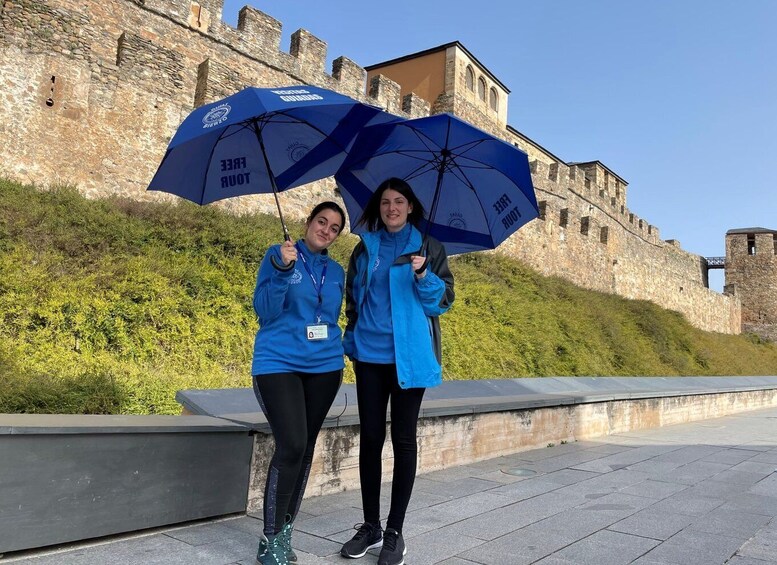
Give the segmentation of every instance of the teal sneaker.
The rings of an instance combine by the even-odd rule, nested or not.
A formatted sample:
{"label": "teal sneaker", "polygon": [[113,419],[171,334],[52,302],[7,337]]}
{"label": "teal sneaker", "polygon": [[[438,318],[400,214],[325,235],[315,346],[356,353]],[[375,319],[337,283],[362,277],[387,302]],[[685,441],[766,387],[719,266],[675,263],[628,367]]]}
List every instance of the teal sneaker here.
{"label": "teal sneaker", "polygon": [[289,561],[286,553],[286,549],[279,534],[268,538],[263,537],[260,541],[256,559],[259,564],[264,565],[289,565]]}
{"label": "teal sneaker", "polygon": [[278,535],[281,541],[280,542],[286,551],[288,562],[295,563],[299,560],[291,545],[291,538],[294,526],[292,522],[288,521],[282,528]]}

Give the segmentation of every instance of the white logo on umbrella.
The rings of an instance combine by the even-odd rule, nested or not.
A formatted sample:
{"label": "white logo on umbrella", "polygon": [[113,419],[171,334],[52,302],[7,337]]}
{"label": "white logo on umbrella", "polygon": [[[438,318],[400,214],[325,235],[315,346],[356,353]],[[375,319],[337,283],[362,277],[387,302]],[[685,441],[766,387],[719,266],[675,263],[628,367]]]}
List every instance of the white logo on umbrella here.
{"label": "white logo on umbrella", "polygon": [[206,115],[202,118],[203,128],[208,128],[213,127],[222,123],[226,120],[231,110],[231,106],[227,103],[223,103],[209,110]]}

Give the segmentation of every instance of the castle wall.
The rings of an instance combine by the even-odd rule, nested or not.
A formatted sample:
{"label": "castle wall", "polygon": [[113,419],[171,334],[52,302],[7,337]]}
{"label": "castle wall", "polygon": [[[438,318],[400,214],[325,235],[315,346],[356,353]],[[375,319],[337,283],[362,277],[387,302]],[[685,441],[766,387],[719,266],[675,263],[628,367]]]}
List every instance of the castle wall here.
{"label": "castle wall", "polygon": [[[222,1],[191,3],[187,0],[106,0],[77,3],[65,0],[7,0],[0,4],[0,109],[5,117],[0,123],[2,174],[20,181],[42,185],[73,184],[90,197],[117,195],[143,200],[173,198],[167,195],[145,191],[178,124],[197,105],[220,98],[249,85],[266,86],[311,84],[339,91],[356,98],[389,107],[396,113],[403,113],[399,93],[385,92],[393,86],[389,80],[371,89],[373,99],[365,96],[365,70],[343,56],[334,61],[332,74],[325,73],[326,44],[302,29],[293,34],[289,53],[278,51],[282,24],[253,8],[243,7],[236,30],[220,21]],[[309,190],[285,192],[281,197],[291,216],[305,214],[309,201],[332,193],[335,181],[328,179],[311,185]],[[275,206],[269,195],[235,198],[220,204],[234,211],[273,211]]]}
{"label": "castle wall", "polygon": [[677,245],[660,239],[658,229],[632,213],[606,192],[604,175],[600,175],[597,182],[586,176],[580,167],[558,164],[549,166],[539,161],[532,161],[532,174],[542,216],[523,227],[498,249],[502,252],[517,257],[545,275],[559,276],[585,288],[616,294],[632,299],[648,300],[681,313],[695,326],[705,330],[726,333],[740,333],[740,305],[738,299],[706,289],[706,268],[701,257],[684,251]]}
{"label": "castle wall", "polygon": [[[335,60],[330,74],[325,70],[326,43],[302,29],[292,35],[289,53],[280,50],[281,22],[251,7],[241,9],[237,29],[221,22],[223,0],[84,0],[0,0],[0,125],[0,175],[38,185],[73,184],[90,197],[118,195],[141,200],[174,199],[166,194],[145,191],[177,126],[193,107],[223,97],[248,85],[265,86],[308,84],[329,88],[412,118],[446,110],[527,151],[544,219],[532,221],[499,249],[519,258],[545,274],[561,276],[584,287],[652,301],[684,313],[693,324],[706,330],[739,333],[739,300],[707,290],[703,259],[659,238],[659,230],[627,209],[625,184],[596,162],[569,166],[523,136],[505,128],[507,93],[501,90],[498,113],[473,98],[464,83],[468,57],[454,46],[447,50],[444,68],[446,91],[431,104],[415,94],[402,97],[400,85],[384,76],[373,77],[366,85],[366,71],[344,56]],[[280,195],[287,216],[303,218],[312,202],[334,197],[334,180],[327,179]],[[270,195],[256,195],[227,200],[218,204],[234,212],[257,211],[274,213],[275,205]]]}

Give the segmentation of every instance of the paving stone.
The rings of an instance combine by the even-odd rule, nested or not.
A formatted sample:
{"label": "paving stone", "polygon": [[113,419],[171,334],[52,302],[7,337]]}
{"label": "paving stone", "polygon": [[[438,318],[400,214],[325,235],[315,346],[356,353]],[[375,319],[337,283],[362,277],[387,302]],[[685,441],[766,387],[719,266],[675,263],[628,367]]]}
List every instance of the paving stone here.
{"label": "paving stone", "polygon": [[574,467],[611,456],[611,453],[602,453],[591,450],[572,452],[559,456],[549,457],[533,463],[535,469],[539,472],[549,473],[560,470]]}
{"label": "paving stone", "polygon": [[730,470],[737,471],[742,471],[759,474],[763,477],[766,477],[773,474],[777,474],[777,468],[774,464],[749,460],[736,465]]}
{"label": "paving stone", "polygon": [[771,560],[777,562],[777,524],[773,521],[770,528],[765,528],[757,533],[750,539],[744,543],[737,553],[739,557],[743,558],[758,559],[767,561]]}
{"label": "paving stone", "polygon": [[566,534],[575,539],[582,539],[596,532],[605,529],[618,519],[605,514],[592,514],[590,511],[574,508],[553,515],[540,521],[535,523],[536,527],[545,531],[550,535]]}
{"label": "paving stone", "polygon": [[675,514],[659,511],[651,506],[608,526],[609,530],[660,540],[666,540],[685,528],[693,522],[694,517],[682,514]]}
{"label": "paving stone", "polygon": [[777,466],[777,450],[773,449],[765,452],[761,452],[757,455],[753,457],[750,461],[771,464]]}
{"label": "paving stone", "polygon": [[751,459],[759,454],[758,451],[734,448],[719,451],[703,458],[704,461],[733,464],[735,465]]}
{"label": "paving stone", "polygon": [[295,531],[308,533],[315,536],[325,537],[342,531],[351,529],[353,525],[363,521],[363,514],[361,509],[353,508],[348,508],[315,517],[302,521],[295,522]]}
{"label": "paving stone", "polygon": [[238,535],[240,532],[221,523],[213,523],[173,529],[165,532],[165,535],[194,546],[208,544]]}
{"label": "paving stone", "polygon": [[758,473],[742,471],[738,471],[732,468],[721,472],[709,478],[711,481],[730,482],[739,485],[754,485],[770,474],[771,473]]}
{"label": "paving stone", "polygon": [[658,480],[661,480],[689,485],[694,485],[702,481],[729,469],[730,465],[726,464],[702,461],[695,461],[688,464],[678,467],[659,477],[654,477]]}
{"label": "paving stone", "polygon": [[737,555],[733,557],[728,561],[727,560],[726,565],[773,565],[777,564],[777,560],[767,560],[757,559],[746,557],[741,557]]}
{"label": "paving stone", "polygon": [[686,491],[682,491],[676,495],[660,501],[650,507],[661,512],[682,514],[692,516],[699,516],[707,513],[720,506],[724,505],[727,501],[723,499],[709,498],[691,495]]}
{"label": "paving stone", "polygon": [[748,484],[738,484],[730,482],[707,479],[683,491],[683,494],[690,497],[713,498],[723,499],[727,500],[739,497],[752,486]]}
{"label": "paving stone", "polygon": [[571,561],[552,555],[549,556],[538,561],[534,562],[534,565],[585,565],[577,561]]}
{"label": "paving stone", "polygon": [[475,477],[483,480],[490,481],[502,484],[510,484],[526,480],[526,478],[505,472],[506,471],[501,469],[496,471],[484,472],[482,474],[472,475]]}
{"label": "paving stone", "polygon": [[525,528],[500,537],[496,540],[485,543],[460,554],[460,557],[473,560],[484,565],[527,565],[547,556],[575,541],[575,538],[567,534],[560,534],[553,536],[549,536],[543,530]]}
{"label": "paving stone", "polygon": [[457,466],[442,470],[426,473],[418,476],[431,481],[446,482],[470,478],[477,474],[476,470],[467,465]]}
{"label": "paving stone", "polygon": [[518,502],[462,521],[452,525],[451,529],[462,535],[468,536],[483,540],[492,540],[556,513],[545,505],[534,502],[536,498],[526,501]]}
{"label": "paving stone", "polygon": [[755,494],[751,492],[745,492],[734,498],[731,498],[723,507],[741,511],[760,514],[773,517],[777,516],[777,500],[774,496]]}
{"label": "paving stone", "polygon": [[628,466],[628,469],[634,471],[638,471],[646,473],[650,477],[656,477],[665,475],[681,466],[681,464],[676,462],[660,461],[656,461],[655,459],[651,459]]}
{"label": "paving stone", "polygon": [[302,507],[305,513],[315,516],[327,514],[346,508],[361,508],[362,504],[361,499],[361,490],[351,490],[330,495],[307,498],[303,500]]}
{"label": "paving stone", "polygon": [[648,475],[639,471],[623,470],[620,470],[607,473],[604,473],[582,482],[564,487],[556,491],[562,494],[571,494],[582,495],[586,499],[598,498],[604,495],[619,491],[630,486],[639,484],[647,480]]}
{"label": "paving stone", "polygon": [[292,536],[292,547],[296,550],[300,550],[308,554],[319,557],[328,556],[338,554],[343,544],[319,536],[315,536],[307,533],[295,530]]}
{"label": "paving stone", "polygon": [[507,498],[514,502],[516,502],[559,489],[560,485],[556,483],[549,482],[541,478],[531,478],[493,489],[487,492],[491,494],[496,494]]}
{"label": "paving stone", "polygon": [[123,565],[191,565],[192,563],[214,565],[229,565],[243,558],[247,555],[236,556],[233,551],[227,551],[220,554],[207,546],[194,547],[164,535],[159,534],[82,548],[70,551],[32,558],[24,561],[25,565],[95,565],[100,564]]}
{"label": "paving stone", "polygon": [[501,486],[499,483],[473,478],[466,478],[444,482],[434,481],[424,478],[417,478],[414,487],[414,491],[420,491],[438,495],[446,496],[453,498],[464,496],[478,492],[483,492]]}
{"label": "paving stone", "polygon": [[603,565],[626,565],[649,551],[659,544],[659,541],[622,533],[604,530],[591,535],[564,548],[553,554],[554,557],[560,557],[575,563],[581,563]]}
{"label": "paving stone", "polygon": [[454,558],[447,559],[438,563],[437,565],[479,565],[479,563],[475,561],[466,560],[459,557],[452,557]]}
{"label": "paving stone", "polygon": [[263,528],[263,520],[248,516],[244,516],[239,518],[229,520],[219,523],[224,526],[224,527],[237,530],[254,535],[258,538],[262,534]]}
{"label": "paving stone", "polygon": [[777,497],[777,473],[773,473],[748,489],[748,493],[759,495],[766,495],[774,497]]}
{"label": "paving stone", "polygon": [[739,538],[686,530],[679,533],[648,552],[644,557],[661,562],[676,563],[684,565],[705,565],[722,564],[732,557],[739,547],[745,540]]}
{"label": "paving stone", "polygon": [[494,509],[508,506],[512,502],[504,497],[487,493],[478,493],[412,512],[408,512],[405,522],[404,531],[408,537],[415,536],[434,529],[441,528],[466,519],[483,514]]}
{"label": "paving stone", "polygon": [[673,462],[683,464],[687,464],[699,460],[705,460],[709,457],[724,450],[717,446],[701,445],[690,445],[656,456],[653,460],[667,462]]}
{"label": "paving stone", "polygon": [[593,514],[603,515],[611,518],[611,523],[633,514],[649,506],[655,502],[653,499],[637,496],[625,494],[619,492],[610,494],[604,497],[590,501],[583,505],[577,507],[579,510]]}
{"label": "paving stone", "polygon": [[671,562],[667,561],[660,561],[647,557],[643,556],[632,562],[632,565],[683,565],[679,563],[674,561]]}
{"label": "paving stone", "polygon": [[750,538],[770,521],[770,517],[762,515],[743,512],[722,506],[705,515],[694,520],[688,529],[715,534],[719,534],[737,537]]}
{"label": "paving stone", "polygon": [[624,494],[629,494],[660,500],[673,495],[688,488],[686,485],[668,482],[649,480],[641,482],[622,489],[619,491]]}
{"label": "paving stone", "polygon": [[484,543],[482,540],[462,535],[448,527],[444,527],[413,537],[406,537],[406,543],[408,550],[405,562],[415,565],[433,565]]}
{"label": "paving stone", "polygon": [[554,483],[558,483],[562,485],[571,485],[591,478],[600,475],[597,473],[575,469],[568,469],[564,469],[546,474],[543,477],[544,480]]}

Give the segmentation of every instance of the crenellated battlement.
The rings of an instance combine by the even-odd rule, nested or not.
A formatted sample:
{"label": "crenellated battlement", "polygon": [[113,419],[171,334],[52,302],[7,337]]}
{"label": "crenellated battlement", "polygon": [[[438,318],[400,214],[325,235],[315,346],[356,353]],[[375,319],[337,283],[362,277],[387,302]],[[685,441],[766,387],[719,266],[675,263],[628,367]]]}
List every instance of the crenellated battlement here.
{"label": "crenellated battlement", "polygon": [[582,218],[587,218],[588,229],[581,228],[580,234],[586,236],[597,226],[603,227],[616,226],[653,245],[661,245],[665,243],[660,240],[658,228],[637,216],[626,207],[626,185],[621,180],[616,181],[604,171],[601,165],[589,167],[578,164],[568,165],[557,162],[549,163],[536,159],[530,162],[531,173],[537,194],[538,202],[545,202],[546,214],[557,213],[566,215],[566,223],[578,226]]}
{"label": "crenellated battlement", "polygon": [[[113,16],[117,42],[114,56],[118,66],[131,65],[137,73],[136,80],[151,85],[164,84],[165,93],[172,93],[177,88],[196,87],[198,94],[189,97],[191,104],[210,100],[207,93],[222,93],[224,88],[203,86],[203,75],[201,67],[206,60],[212,69],[220,65],[233,67],[232,80],[221,84],[239,88],[249,85],[270,86],[281,84],[312,84],[336,90],[365,101],[369,100],[399,114],[403,114],[403,103],[398,90],[388,82],[367,89],[365,70],[351,59],[343,56],[334,59],[330,75],[326,69],[327,43],[302,28],[292,34],[288,52],[281,51],[282,23],[254,7],[245,6],[239,11],[237,28],[222,22],[223,0],[111,0],[101,3],[84,3],[79,11],[65,0],[17,0],[2,7],[2,44],[22,46],[32,50],[43,50],[99,64],[100,54],[105,53],[109,39],[100,33],[93,20],[103,21],[108,13]],[[202,36],[196,47],[174,36],[186,31],[197,32]],[[410,106],[415,116],[421,115],[422,103]],[[278,73],[265,73],[265,66],[271,66]],[[232,64],[236,56],[244,59],[241,64]],[[188,82],[181,77],[189,74]]]}

